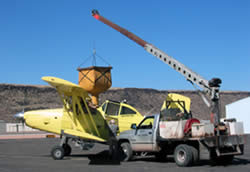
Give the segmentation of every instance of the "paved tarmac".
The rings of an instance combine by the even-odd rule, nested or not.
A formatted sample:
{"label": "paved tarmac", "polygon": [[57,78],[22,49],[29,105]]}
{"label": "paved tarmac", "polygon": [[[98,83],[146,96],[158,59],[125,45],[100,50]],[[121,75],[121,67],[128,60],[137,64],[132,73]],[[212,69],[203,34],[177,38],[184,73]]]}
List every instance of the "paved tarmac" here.
{"label": "paved tarmac", "polygon": [[210,162],[206,160],[201,161],[201,163],[193,167],[178,167],[175,163],[172,157],[169,157],[167,162],[156,162],[153,157],[140,157],[130,162],[112,162],[108,157],[108,146],[98,144],[90,151],[81,151],[79,148],[73,147],[72,155],[61,160],[53,160],[50,155],[51,148],[59,143],[59,138],[53,138],[19,139],[6,139],[0,140],[0,172],[51,172],[49,171],[57,172],[61,172],[65,171],[70,172],[75,172],[84,171],[93,172],[97,171],[99,172],[106,171],[104,172],[118,171],[122,172],[133,171],[155,171],[159,172],[162,171],[167,172],[174,171],[172,172],[187,171],[193,172],[200,171],[225,172],[250,171],[250,135],[247,138],[247,144],[245,147],[245,153],[243,156],[239,156],[235,158],[232,164],[225,166],[212,166]]}

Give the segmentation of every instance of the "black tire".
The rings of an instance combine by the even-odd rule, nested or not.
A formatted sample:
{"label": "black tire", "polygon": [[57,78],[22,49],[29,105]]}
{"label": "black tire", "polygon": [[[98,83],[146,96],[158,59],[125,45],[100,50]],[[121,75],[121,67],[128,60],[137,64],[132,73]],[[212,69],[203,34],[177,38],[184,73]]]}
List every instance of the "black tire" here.
{"label": "black tire", "polygon": [[129,143],[127,142],[123,142],[123,144],[122,142],[120,146],[121,150],[121,160],[123,161],[127,161],[131,160],[133,156],[133,152],[131,147]]}
{"label": "black tire", "polygon": [[198,149],[192,146],[189,146],[190,150],[191,148],[193,159],[192,157],[192,162],[193,164],[197,164],[199,160],[200,156],[199,158],[199,154]]}
{"label": "black tire", "polygon": [[175,161],[178,166],[183,167],[190,166],[192,164],[193,158],[193,154],[190,148],[190,146],[183,144],[179,145],[175,148],[174,154],[174,157]]}
{"label": "black tire", "polygon": [[56,160],[60,160],[63,159],[65,153],[63,147],[59,146],[56,146],[52,148],[51,153],[52,158]]}
{"label": "black tire", "polygon": [[64,156],[69,156],[70,155],[72,150],[69,144],[63,144],[64,154]]}

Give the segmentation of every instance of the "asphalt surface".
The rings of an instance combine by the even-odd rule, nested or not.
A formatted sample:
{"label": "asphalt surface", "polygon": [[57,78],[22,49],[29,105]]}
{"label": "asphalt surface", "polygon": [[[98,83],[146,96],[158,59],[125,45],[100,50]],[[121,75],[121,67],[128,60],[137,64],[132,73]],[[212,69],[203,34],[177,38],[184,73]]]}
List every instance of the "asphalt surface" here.
{"label": "asphalt surface", "polygon": [[176,172],[181,171],[200,171],[225,172],[235,171],[233,172],[242,171],[250,171],[250,134],[247,138],[247,143],[245,147],[245,154],[242,156],[237,156],[230,165],[224,166],[213,166],[208,160],[204,160],[194,167],[178,167],[175,163],[172,157],[168,158],[167,162],[158,162],[152,157],[139,157],[132,161],[128,162],[111,161],[108,157],[108,146],[98,144],[90,151],[81,151],[78,147],[73,147],[72,155],[61,160],[53,160],[50,155],[51,148],[59,143],[59,138],[27,139],[6,139],[0,140],[0,172],[37,172],[44,171],[63,172],[61,171],[74,172],[84,171],[93,172],[97,171],[99,172],[118,171],[122,172],[133,171],[162,171],[166,172],[172,171]]}

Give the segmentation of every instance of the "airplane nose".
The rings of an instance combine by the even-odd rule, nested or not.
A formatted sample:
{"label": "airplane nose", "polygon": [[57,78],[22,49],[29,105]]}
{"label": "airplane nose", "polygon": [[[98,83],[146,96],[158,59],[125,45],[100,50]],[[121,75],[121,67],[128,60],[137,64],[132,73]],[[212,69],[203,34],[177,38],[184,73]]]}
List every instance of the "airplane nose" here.
{"label": "airplane nose", "polygon": [[27,112],[26,111],[23,115],[23,117],[25,121],[29,118],[30,114]]}
{"label": "airplane nose", "polygon": [[26,124],[27,124],[27,121],[29,117],[29,113],[25,112],[27,113],[24,113],[23,117]]}
{"label": "airplane nose", "polygon": [[23,116],[25,124],[28,126],[32,127],[32,123],[33,124],[35,119],[37,115],[31,112],[25,112]]}
{"label": "airplane nose", "polygon": [[24,111],[17,113],[14,115],[14,119],[15,118],[20,121],[23,121],[24,119]]}

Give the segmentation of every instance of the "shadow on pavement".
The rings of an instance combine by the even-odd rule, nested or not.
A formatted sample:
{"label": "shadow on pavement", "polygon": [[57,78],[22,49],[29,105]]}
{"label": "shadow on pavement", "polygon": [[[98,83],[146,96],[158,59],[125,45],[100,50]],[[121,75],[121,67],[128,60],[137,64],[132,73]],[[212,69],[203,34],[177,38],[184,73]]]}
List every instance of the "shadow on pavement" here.
{"label": "shadow on pavement", "polygon": [[116,156],[117,157],[110,157],[109,155],[109,151],[106,150],[101,152],[97,154],[92,155],[94,154],[88,156],[89,160],[90,160],[89,165],[120,165],[120,158]]}
{"label": "shadow on pavement", "polygon": [[[107,150],[105,150],[96,154],[83,154],[73,155],[67,156],[70,158],[79,157],[84,158],[88,158],[90,160],[89,165],[120,165],[120,158],[118,157],[110,157],[109,155],[109,151]],[[63,159],[67,159],[68,158],[66,157]]]}
{"label": "shadow on pavement", "polygon": [[[248,165],[250,164],[250,160],[248,159],[241,158],[235,157],[232,162],[232,163],[226,165],[220,164],[215,164],[213,163],[209,160],[200,160],[197,164],[191,165],[194,166],[208,166],[206,165],[215,166],[227,166],[244,165]],[[167,163],[175,163],[175,161],[173,157],[167,157],[166,160],[162,161],[159,161],[154,157],[153,156],[149,157],[145,156],[147,157],[136,157],[138,158],[131,160],[134,161],[139,161],[150,162]]]}
{"label": "shadow on pavement", "polygon": [[[75,157],[75,158],[79,157],[83,158],[87,158],[91,161],[89,161],[89,165],[120,165],[121,163],[121,158],[118,156],[114,157],[110,157],[109,152],[107,149],[96,154],[77,154],[68,156],[63,159],[65,160],[70,159]],[[245,165],[249,165],[250,163],[250,159],[241,158],[235,157],[232,162],[232,163],[226,165],[220,164],[215,164],[213,163],[209,160],[201,160],[196,164],[191,166],[208,166],[206,165],[215,166],[226,166]],[[160,161],[158,160],[153,156],[138,156],[131,161],[157,162],[158,163],[175,163],[175,161],[173,157],[167,157],[164,161]],[[50,157],[50,155],[46,155],[46,157]]]}

